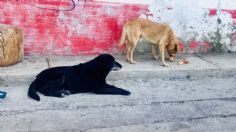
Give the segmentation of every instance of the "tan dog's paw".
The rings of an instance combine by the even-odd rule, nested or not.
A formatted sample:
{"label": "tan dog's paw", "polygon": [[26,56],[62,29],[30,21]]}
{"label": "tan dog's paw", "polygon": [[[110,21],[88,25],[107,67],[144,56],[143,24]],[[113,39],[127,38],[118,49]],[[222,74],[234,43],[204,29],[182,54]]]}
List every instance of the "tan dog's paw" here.
{"label": "tan dog's paw", "polygon": [[169,61],[172,62],[174,62],[174,57],[169,57]]}
{"label": "tan dog's paw", "polygon": [[165,67],[169,67],[169,64],[166,63],[162,65]]}
{"label": "tan dog's paw", "polygon": [[134,61],[130,61],[130,64],[136,64],[136,62]]}
{"label": "tan dog's paw", "polygon": [[153,56],[154,61],[155,60],[158,60],[158,56]]}

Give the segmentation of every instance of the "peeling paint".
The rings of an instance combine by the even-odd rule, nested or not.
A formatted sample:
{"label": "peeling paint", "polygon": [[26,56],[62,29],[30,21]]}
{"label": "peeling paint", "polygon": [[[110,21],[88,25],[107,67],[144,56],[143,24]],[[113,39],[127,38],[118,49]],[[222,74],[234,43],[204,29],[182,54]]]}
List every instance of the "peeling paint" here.
{"label": "peeling paint", "polygon": [[[175,1],[171,0],[166,1],[162,0],[155,0],[153,5],[149,6],[149,10],[153,13],[153,17],[149,17],[149,19],[157,22],[166,23],[170,24],[175,31],[178,37],[183,40],[184,48],[184,52],[207,52],[211,50],[219,52],[226,51],[230,48],[231,41],[230,37],[233,32],[234,23],[231,14],[222,10],[220,6],[221,6],[220,1],[215,1],[212,3],[216,6],[216,14],[210,14],[209,16],[210,10],[205,7],[203,8],[199,7],[201,2],[206,3],[207,1],[194,0],[184,1],[179,0]],[[199,48],[203,42],[208,42],[212,46],[206,46],[203,48]],[[208,5],[211,5],[210,2],[208,1]],[[208,47],[210,49],[204,49]]]}

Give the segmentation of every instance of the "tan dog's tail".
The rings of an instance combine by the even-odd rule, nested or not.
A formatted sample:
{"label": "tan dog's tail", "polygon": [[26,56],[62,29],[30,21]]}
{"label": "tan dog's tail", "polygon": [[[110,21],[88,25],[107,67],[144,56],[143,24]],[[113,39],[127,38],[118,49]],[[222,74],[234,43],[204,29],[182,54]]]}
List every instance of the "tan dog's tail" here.
{"label": "tan dog's tail", "polygon": [[121,37],[119,43],[119,47],[120,47],[124,44],[126,37],[126,31],[127,27],[126,29],[126,23],[123,27]]}

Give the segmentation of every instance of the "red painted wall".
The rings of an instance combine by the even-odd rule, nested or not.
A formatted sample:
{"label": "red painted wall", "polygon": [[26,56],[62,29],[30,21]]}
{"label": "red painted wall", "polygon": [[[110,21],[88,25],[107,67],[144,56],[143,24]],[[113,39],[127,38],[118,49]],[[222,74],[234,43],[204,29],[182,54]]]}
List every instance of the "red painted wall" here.
{"label": "red painted wall", "polygon": [[[109,2],[98,2],[91,0],[0,0],[0,23],[14,25],[19,27],[23,30],[24,36],[24,50],[26,55],[45,54],[72,55],[83,54],[103,53],[106,52],[114,53],[121,52],[122,49],[117,46],[120,36],[122,27],[125,21],[139,16],[143,14],[147,16],[151,15],[148,9],[152,5],[140,4],[129,4]],[[191,53],[200,51],[207,52],[212,48],[212,44],[208,42],[204,41],[187,40],[183,41],[184,37],[180,36],[180,43],[182,51]],[[221,10],[232,15],[232,19],[236,20],[236,10]],[[209,9],[209,16],[215,16],[217,9]],[[235,35],[230,36],[232,41],[236,47]],[[175,7],[170,7],[169,11]],[[159,12],[155,13],[158,15]]]}
{"label": "red painted wall", "polygon": [[25,54],[48,54],[71,55],[89,53],[112,52],[119,52],[121,49],[117,47],[121,32],[121,28],[125,20],[137,17],[142,13],[148,13],[148,6],[135,4],[130,5],[128,4],[94,2],[90,0],[77,1],[69,0],[0,0],[0,23],[15,25],[21,28],[24,33],[24,45]]}

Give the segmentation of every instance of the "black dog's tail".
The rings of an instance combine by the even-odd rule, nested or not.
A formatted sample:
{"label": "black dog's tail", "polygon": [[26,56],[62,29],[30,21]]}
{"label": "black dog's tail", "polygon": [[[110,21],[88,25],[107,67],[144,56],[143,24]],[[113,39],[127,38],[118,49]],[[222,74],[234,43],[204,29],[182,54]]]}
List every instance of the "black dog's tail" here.
{"label": "black dog's tail", "polygon": [[38,94],[37,96],[36,90],[37,92],[36,87],[36,81],[34,81],[30,86],[28,91],[28,95],[29,97],[38,101],[40,101],[40,98]]}

